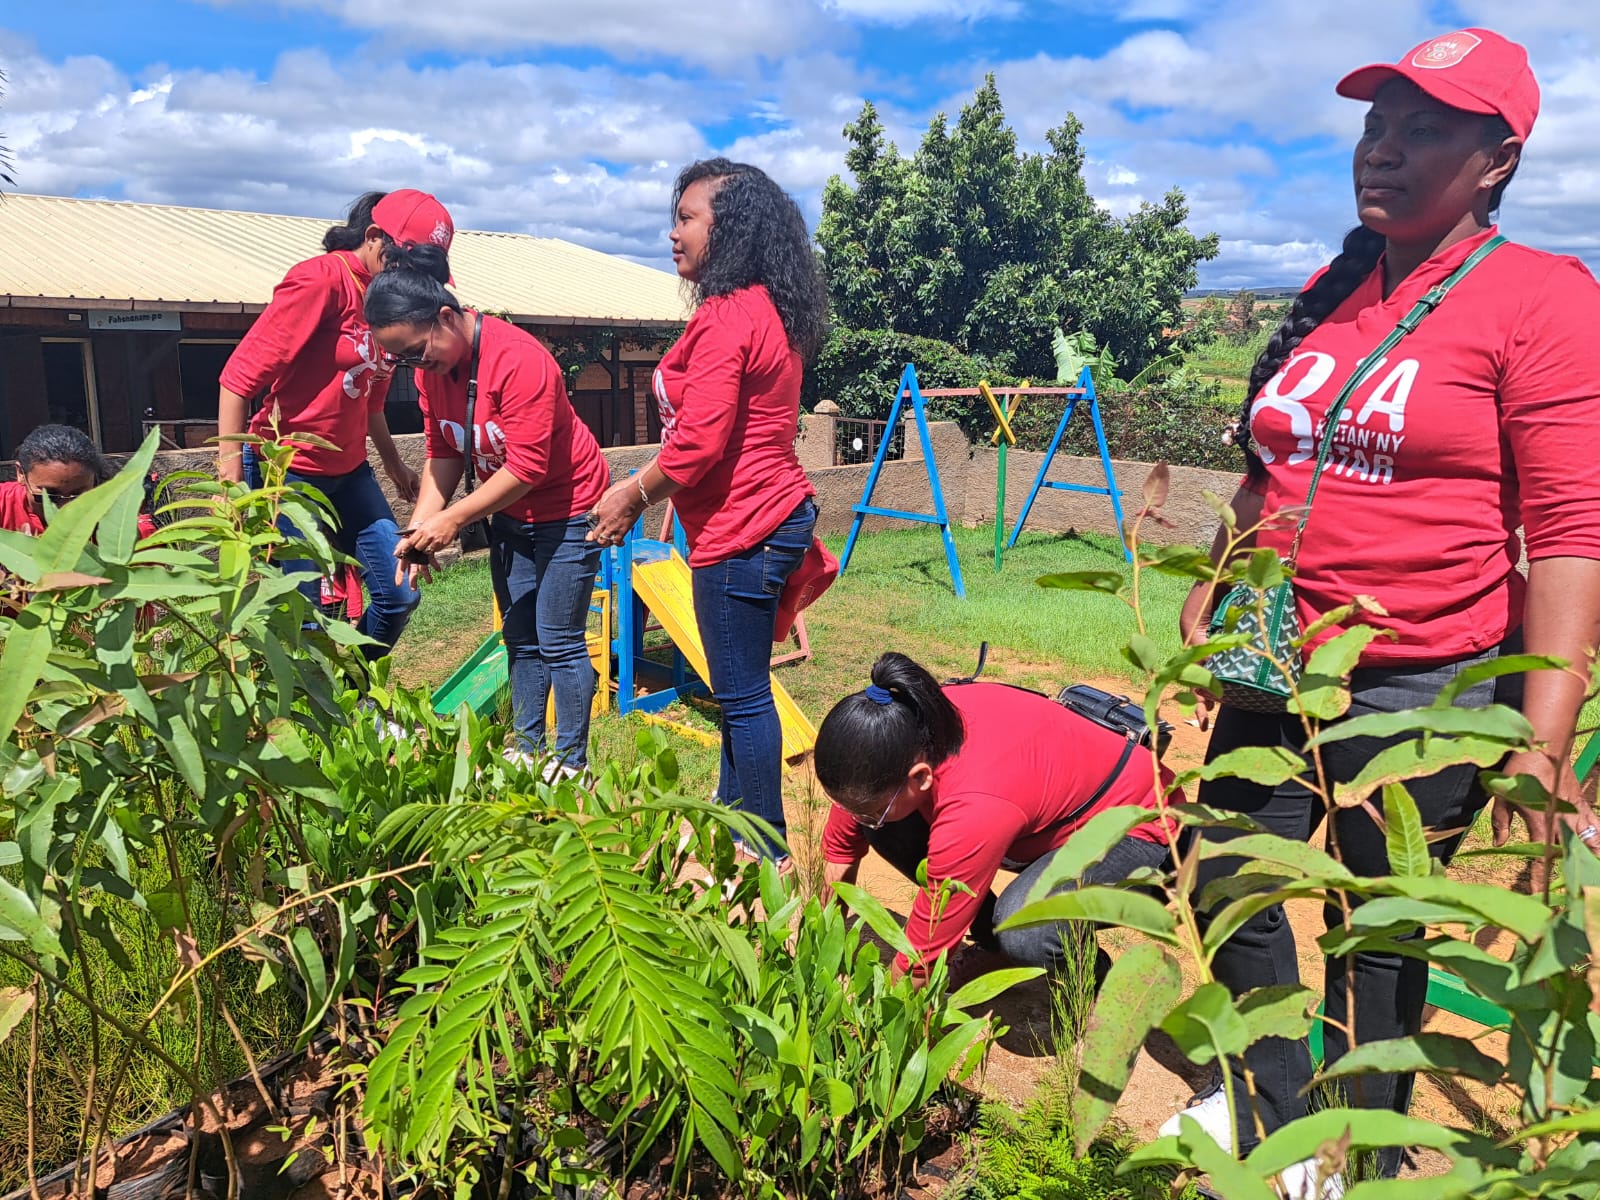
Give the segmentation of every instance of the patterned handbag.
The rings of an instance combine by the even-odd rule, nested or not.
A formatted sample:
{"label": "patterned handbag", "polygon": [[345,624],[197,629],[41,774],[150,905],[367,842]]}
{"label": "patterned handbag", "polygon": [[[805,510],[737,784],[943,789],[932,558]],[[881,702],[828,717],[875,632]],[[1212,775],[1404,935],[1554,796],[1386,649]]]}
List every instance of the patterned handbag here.
{"label": "patterned handbag", "polygon": [[[1302,673],[1301,630],[1291,578],[1263,590],[1245,582],[1231,588],[1214,609],[1207,636],[1248,635],[1248,642],[1210,656],[1205,664],[1217,680],[1223,704],[1253,712],[1276,713],[1286,712],[1287,702]],[[1378,346],[1359,363],[1328,410],[1309,487],[1284,568],[1292,576],[1301,541],[1342,414],[1350,398],[1400,340],[1413,331],[1478,264],[1507,240],[1497,234],[1472,253],[1447,280],[1428,291]]]}

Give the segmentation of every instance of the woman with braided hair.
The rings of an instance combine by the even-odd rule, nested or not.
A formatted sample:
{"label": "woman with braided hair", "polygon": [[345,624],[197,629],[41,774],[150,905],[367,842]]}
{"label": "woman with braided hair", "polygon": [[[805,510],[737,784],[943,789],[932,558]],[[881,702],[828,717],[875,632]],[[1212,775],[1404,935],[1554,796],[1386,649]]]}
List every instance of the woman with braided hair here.
{"label": "woman with braided hair", "polygon": [[[1374,597],[1383,611],[1365,619],[1385,632],[1364,651],[1351,679],[1351,716],[1426,706],[1462,671],[1516,648],[1567,660],[1577,668],[1481,681],[1456,696],[1460,706],[1519,705],[1541,749],[1511,756],[1501,769],[1535,776],[1575,807],[1565,818],[1586,842],[1598,835],[1567,764],[1588,663],[1600,634],[1600,460],[1588,450],[1600,420],[1600,384],[1586,350],[1600,319],[1600,288],[1579,261],[1508,243],[1496,245],[1429,316],[1366,373],[1341,412],[1296,560],[1295,584],[1303,626],[1359,594]],[[1339,82],[1340,95],[1370,102],[1352,164],[1359,226],[1345,239],[1342,251],[1302,292],[1252,371],[1240,426],[1249,468],[1233,503],[1241,529],[1258,527],[1252,543],[1288,556],[1294,528],[1274,515],[1303,506],[1328,411],[1356,367],[1421,299],[1497,235],[1492,219],[1537,116],[1539,92],[1523,48],[1483,28],[1431,38],[1396,63],[1363,67]],[[1427,963],[1395,955],[1364,953],[1326,962],[1326,1057],[1334,1061],[1352,1045],[1414,1034],[1421,1026]],[[1216,976],[1235,991],[1299,982],[1294,936],[1277,906],[1248,921],[1215,957]],[[1269,1038],[1229,1065],[1242,1089],[1247,1068],[1266,1133],[1304,1114],[1312,1068],[1305,1043]],[[1324,806],[1299,779],[1274,787],[1235,778],[1202,783],[1200,802],[1249,816],[1272,833],[1307,842],[1324,820]],[[1407,784],[1430,832],[1429,853],[1446,863],[1487,799],[1470,764]],[[1208,753],[1211,759],[1243,746],[1305,747],[1301,718],[1221,706]],[[1359,875],[1388,873],[1384,833],[1365,811],[1352,807],[1332,815],[1328,849]],[[1257,1134],[1245,1104],[1235,1132],[1220,1091],[1188,1110],[1220,1143],[1248,1150]],[[1334,782],[1347,782],[1391,740],[1354,737],[1322,747],[1323,766]],[[1354,1104],[1406,1110],[1413,1078],[1391,1074],[1352,1081]],[[1183,633],[1201,638],[1214,597],[1201,584],[1184,605]],[[1205,862],[1200,884],[1238,869],[1238,859]],[[1553,837],[1540,813],[1522,813],[1535,837]],[[1503,842],[1512,815],[1496,812],[1496,839]],[[1525,579],[1518,569],[1522,526],[1530,566]],[[1385,1175],[1399,1168],[1397,1148],[1379,1161]],[[1206,829],[1207,839],[1227,840],[1237,831]]]}

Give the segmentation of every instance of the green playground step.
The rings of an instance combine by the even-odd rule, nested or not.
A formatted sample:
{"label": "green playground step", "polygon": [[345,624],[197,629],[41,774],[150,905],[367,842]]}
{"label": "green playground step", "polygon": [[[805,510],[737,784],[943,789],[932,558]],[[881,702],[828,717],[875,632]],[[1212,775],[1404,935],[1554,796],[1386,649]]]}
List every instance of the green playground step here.
{"label": "green playground step", "polygon": [[[1491,1030],[1503,1030],[1509,1028],[1510,1018],[1505,1010],[1470,991],[1462,979],[1453,973],[1436,967],[1430,967],[1426,1003],[1442,1011],[1470,1020]],[[1316,1019],[1312,1024],[1308,1040],[1313,1062],[1322,1063],[1324,1054],[1322,1020]],[[1318,1005],[1317,1018],[1322,1016],[1323,1006]],[[1596,1057],[1596,1065],[1600,1067],[1600,1057]]]}
{"label": "green playground step", "polygon": [[432,701],[435,712],[442,714],[454,712],[465,702],[476,715],[482,716],[494,710],[508,681],[507,661],[500,632],[496,631],[487,637],[474,653],[435,691]]}

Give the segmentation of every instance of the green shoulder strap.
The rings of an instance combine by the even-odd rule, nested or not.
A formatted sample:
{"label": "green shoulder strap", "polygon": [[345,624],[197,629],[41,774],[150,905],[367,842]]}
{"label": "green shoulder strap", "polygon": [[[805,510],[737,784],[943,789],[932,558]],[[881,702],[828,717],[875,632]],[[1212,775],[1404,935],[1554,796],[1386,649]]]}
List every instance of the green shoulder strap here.
{"label": "green shoulder strap", "polygon": [[1497,233],[1476,250],[1448,278],[1425,293],[1380,344],[1359,363],[1328,411],[1315,467],[1287,560],[1291,567],[1296,560],[1301,540],[1342,412],[1355,391],[1371,374],[1395,345],[1418,327],[1425,318],[1438,307],[1453,288],[1490,254],[1507,241]]}

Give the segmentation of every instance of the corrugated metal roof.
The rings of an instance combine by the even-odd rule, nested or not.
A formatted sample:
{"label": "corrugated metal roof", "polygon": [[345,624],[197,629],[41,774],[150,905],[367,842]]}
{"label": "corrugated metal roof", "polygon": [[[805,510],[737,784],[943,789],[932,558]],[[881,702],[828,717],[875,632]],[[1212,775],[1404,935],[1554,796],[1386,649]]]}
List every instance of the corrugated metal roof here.
{"label": "corrugated metal roof", "polygon": [[[332,220],[8,193],[0,202],[0,307],[39,305],[97,308],[261,310],[289,266],[316,253]],[[529,322],[601,324],[671,324],[687,317],[676,276],[564,241],[517,234],[461,230],[456,235],[449,257],[462,302]]]}

